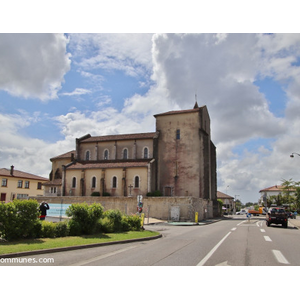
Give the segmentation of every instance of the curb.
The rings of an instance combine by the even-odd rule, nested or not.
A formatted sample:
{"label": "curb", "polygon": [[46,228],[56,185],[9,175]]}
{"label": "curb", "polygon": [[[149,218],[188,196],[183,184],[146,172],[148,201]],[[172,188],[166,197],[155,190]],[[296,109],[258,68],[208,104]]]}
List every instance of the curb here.
{"label": "curb", "polygon": [[146,241],[151,240],[157,239],[162,237],[162,234],[159,234],[159,235],[151,237],[140,238],[136,239],[118,241],[110,242],[99,243],[83,245],[56,248],[48,249],[37,250],[22,252],[3,254],[0,255],[0,259],[3,258],[13,258],[23,256],[40,255],[38,254],[53,253],[66,251],[75,250],[89,248],[98,247],[117,244],[124,244],[134,242]]}

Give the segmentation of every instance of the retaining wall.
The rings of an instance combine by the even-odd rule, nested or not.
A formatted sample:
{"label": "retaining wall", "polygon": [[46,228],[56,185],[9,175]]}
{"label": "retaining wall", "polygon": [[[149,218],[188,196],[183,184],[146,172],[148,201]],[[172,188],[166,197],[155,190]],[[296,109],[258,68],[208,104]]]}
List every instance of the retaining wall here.
{"label": "retaining wall", "polygon": [[[202,220],[213,217],[213,201],[205,200],[199,198],[189,197],[143,197],[143,212],[145,213],[145,217],[150,217],[165,220],[171,220],[171,208],[175,206],[179,207],[180,215],[180,221],[193,221],[195,217],[195,212],[198,212],[198,219]],[[128,215],[137,213],[137,199],[132,197],[111,197],[73,196],[65,196],[61,197],[34,197],[39,202],[45,201],[50,204],[53,203],[61,203],[65,204],[80,203],[86,202],[88,204],[99,203],[103,206],[104,210],[117,209]]]}

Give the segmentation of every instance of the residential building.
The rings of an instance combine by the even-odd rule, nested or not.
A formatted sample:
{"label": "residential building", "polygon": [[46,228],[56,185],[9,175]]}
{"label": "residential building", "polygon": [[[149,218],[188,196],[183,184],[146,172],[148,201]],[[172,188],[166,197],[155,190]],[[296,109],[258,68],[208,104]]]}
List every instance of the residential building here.
{"label": "residential building", "polygon": [[[259,192],[261,195],[259,202],[259,203],[264,204],[265,207],[267,207],[267,199],[270,199],[271,196],[274,196],[283,195],[284,191],[284,186],[280,185],[276,185],[274,186],[270,186],[272,187],[265,188],[259,191]],[[295,190],[293,189],[290,190],[292,196]]]}
{"label": "residential building", "polygon": [[219,191],[217,191],[217,199],[219,199],[223,201],[223,209],[228,213],[229,213],[233,212],[235,207],[234,202],[234,197],[231,196],[226,194]]}
{"label": "residential building", "polygon": [[14,199],[26,199],[31,197],[43,195],[43,191],[42,187],[43,183],[47,182],[49,179],[39,176],[13,169],[15,168],[12,165],[10,169],[2,168],[0,170],[0,178],[1,184],[0,188],[1,200],[2,202],[6,202],[10,201]]}
{"label": "residential building", "polygon": [[205,199],[216,200],[216,149],[211,140],[210,125],[210,119],[206,106],[200,107],[196,103],[193,109],[167,112],[155,115],[156,123],[156,132],[123,134],[104,136],[93,136],[89,134],[76,139],[76,150],[61,155],[51,159],[52,165],[52,170],[50,174],[50,179],[45,185],[47,195],[51,194],[51,188],[57,187],[56,194],[79,196],[89,196],[95,191],[102,195],[121,196],[130,196],[145,195],[159,190],[163,196],[190,196]]}

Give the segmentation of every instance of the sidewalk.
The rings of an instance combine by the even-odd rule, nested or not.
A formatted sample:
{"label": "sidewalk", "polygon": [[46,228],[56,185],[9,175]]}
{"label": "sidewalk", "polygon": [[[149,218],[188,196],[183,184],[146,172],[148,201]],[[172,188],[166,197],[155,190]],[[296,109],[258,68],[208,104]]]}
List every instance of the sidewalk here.
{"label": "sidewalk", "polygon": [[293,225],[295,227],[300,228],[300,221],[299,217],[296,217],[296,219],[288,219],[288,223]]}

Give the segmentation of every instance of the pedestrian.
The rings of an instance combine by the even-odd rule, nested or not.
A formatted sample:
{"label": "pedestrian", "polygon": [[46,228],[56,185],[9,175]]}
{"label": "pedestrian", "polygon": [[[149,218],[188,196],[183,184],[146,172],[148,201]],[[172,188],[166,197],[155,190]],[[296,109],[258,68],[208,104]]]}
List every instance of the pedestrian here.
{"label": "pedestrian", "polygon": [[47,214],[47,210],[50,208],[48,204],[44,201],[40,204],[39,210],[40,212],[40,220],[45,220],[45,218]]}

